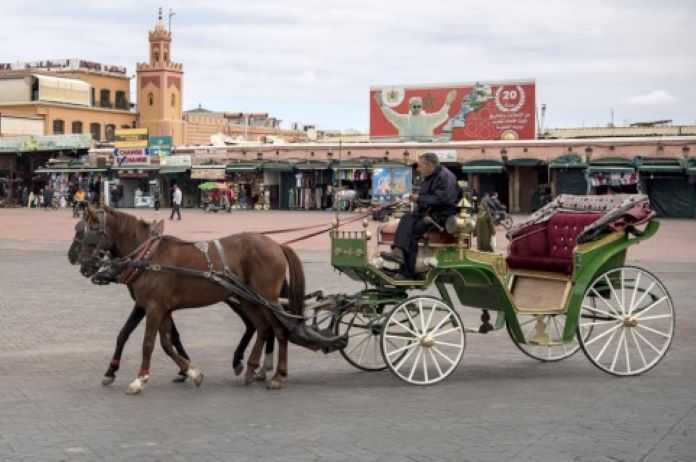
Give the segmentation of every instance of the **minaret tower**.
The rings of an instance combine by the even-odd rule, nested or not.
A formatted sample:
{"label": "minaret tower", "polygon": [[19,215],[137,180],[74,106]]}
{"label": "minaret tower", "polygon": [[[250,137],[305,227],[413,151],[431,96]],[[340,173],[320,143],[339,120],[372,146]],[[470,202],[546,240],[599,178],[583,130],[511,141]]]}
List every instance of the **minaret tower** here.
{"label": "minaret tower", "polygon": [[172,136],[174,145],[184,144],[184,123],[182,117],[183,71],[182,64],[171,62],[171,45],[172,37],[171,32],[165,26],[162,16],[162,8],[159,7],[158,20],[153,30],[149,31],[149,63],[137,63],[137,97],[139,116],[139,127],[148,128],[150,136]]}

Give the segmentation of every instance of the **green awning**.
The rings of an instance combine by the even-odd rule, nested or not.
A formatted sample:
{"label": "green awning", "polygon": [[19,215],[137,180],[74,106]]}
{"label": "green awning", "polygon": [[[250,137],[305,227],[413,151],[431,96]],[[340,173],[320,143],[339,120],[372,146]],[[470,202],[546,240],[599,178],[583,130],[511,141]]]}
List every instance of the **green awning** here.
{"label": "green awning", "polygon": [[331,168],[335,170],[370,169],[372,169],[372,163],[367,161],[343,161],[333,164]]}
{"label": "green awning", "polygon": [[391,162],[379,162],[374,164],[373,163],[372,168],[376,169],[377,168],[402,168],[406,167],[410,168],[412,166],[403,163]]}
{"label": "green awning", "polygon": [[520,158],[518,159],[509,159],[506,163],[506,165],[518,167],[535,167],[543,164],[543,160],[528,158]]}
{"label": "green awning", "polygon": [[549,163],[550,168],[566,169],[573,168],[579,168],[583,169],[587,167],[587,165],[579,155],[570,154],[560,156]]}
{"label": "green awning", "polygon": [[687,175],[696,175],[696,158],[689,158],[686,163],[686,171]]}
{"label": "green awning", "polygon": [[226,171],[231,172],[250,172],[258,170],[262,164],[256,163],[236,163],[234,164],[227,164]]}
{"label": "green awning", "polygon": [[108,171],[104,168],[78,167],[73,168],[69,167],[41,167],[35,170],[36,173],[102,173]]}
{"label": "green awning", "polygon": [[152,171],[159,170],[159,166],[149,165],[126,165],[122,166],[115,166],[110,169],[116,171]]}
{"label": "green awning", "polygon": [[291,172],[295,169],[292,164],[281,162],[264,162],[261,167],[263,171],[280,172]]}
{"label": "green awning", "polygon": [[610,174],[622,174],[620,173],[630,174],[635,173],[635,167],[621,166],[604,165],[606,166],[598,165],[591,165],[588,169],[589,174],[603,173]]}
{"label": "green awning", "polygon": [[294,164],[294,168],[300,171],[326,170],[330,168],[329,162],[319,162],[315,161],[313,162],[302,162]]}
{"label": "green awning", "polygon": [[479,161],[474,161],[467,163],[462,166],[462,170],[464,173],[487,174],[498,174],[504,172],[504,165],[498,161],[488,160],[483,160]]}
{"label": "green awning", "polygon": [[175,174],[186,173],[189,169],[189,168],[182,166],[164,166],[166,167],[161,167],[159,171],[160,174]]}
{"label": "green awning", "polygon": [[684,167],[680,165],[670,164],[643,164],[638,167],[639,172],[666,173],[680,173],[684,172]]}

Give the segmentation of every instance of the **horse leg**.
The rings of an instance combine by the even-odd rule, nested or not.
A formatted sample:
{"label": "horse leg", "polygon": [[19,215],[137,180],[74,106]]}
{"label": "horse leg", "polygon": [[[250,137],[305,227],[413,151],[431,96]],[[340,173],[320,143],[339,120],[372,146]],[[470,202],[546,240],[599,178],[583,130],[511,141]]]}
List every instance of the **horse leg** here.
{"label": "horse leg", "polygon": [[258,311],[256,313],[251,306],[247,304],[242,304],[239,311],[243,311],[247,317],[254,325],[257,333],[255,342],[250,355],[247,361],[247,369],[245,374],[244,383],[247,385],[251,383],[255,380],[256,371],[258,368],[263,348],[264,340],[269,334],[269,326],[265,321]]}
{"label": "horse leg", "polygon": [[165,351],[174,361],[179,367],[184,378],[189,377],[196,386],[200,386],[203,381],[204,375],[199,370],[192,367],[189,358],[185,358],[179,355],[173,346],[171,337],[173,329],[172,328],[173,323],[171,315],[166,315],[161,324],[160,323],[159,332],[161,345]]}
{"label": "horse leg", "polygon": [[268,373],[270,373],[273,369],[273,364],[274,342],[275,338],[274,335],[269,335],[265,340],[265,355],[263,364],[263,368],[258,372],[256,376],[257,380],[261,381],[265,381]]}
{"label": "horse leg", "polygon": [[145,310],[137,305],[135,305],[131,313],[119,333],[117,337],[116,347],[111,361],[102,381],[102,385],[107,386],[113,383],[116,377],[115,373],[119,368],[122,354],[125,344],[132,333],[145,315]]}
{"label": "horse leg", "polygon": [[240,316],[245,325],[245,331],[234,353],[232,364],[235,375],[240,375],[244,368],[243,363],[244,353],[256,330],[253,324],[244,312],[239,307],[228,301],[227,303],[230,308]]}
{"label": "horse leg", "polygon": [[127,394],[132,395],[137,394],[143,391],[145,385],[149,379],[151,358],[159,328],[164,316],[163,307],[157,305],[153,305],[146,308],[146,326],[143,341],[141,366],[136,378],[128,385]]}
{"label": "horse leg", "polygon": [[[279,347],[278,358],[278,362],[275,374],[267,386],[269,389],[274,390],[283,388],[287,385],[288,367],[288,335],[284,328],[275,320],[271,320],[274,335],[278,340]],[[271,363],[271,370],[272,368],[272,361]]]}
{"label": "horse leg", "polygon": [[[187,360],[191,360],[189,356],[185,350],[183,345],[181,342],[180,336],[175,324],[174,320],[170,316],[171,322],[171,341],[174,348],[178,354],[180,356]],[[174,383],[183,383],[187,378],[185,371],[180,370],[177,377],[176,376],[173,380]]]}

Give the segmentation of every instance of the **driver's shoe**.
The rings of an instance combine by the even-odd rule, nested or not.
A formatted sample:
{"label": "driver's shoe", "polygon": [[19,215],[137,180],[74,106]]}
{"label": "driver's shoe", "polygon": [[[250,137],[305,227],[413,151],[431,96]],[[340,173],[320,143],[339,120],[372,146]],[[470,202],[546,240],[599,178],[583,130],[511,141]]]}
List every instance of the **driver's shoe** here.
{"label": "driver's shoe", "polygon": [[402,249],[395,246],[390,252],[381,252],[380,256],[386,260],[397,263],[403,265],[405,261],[404,253]]}

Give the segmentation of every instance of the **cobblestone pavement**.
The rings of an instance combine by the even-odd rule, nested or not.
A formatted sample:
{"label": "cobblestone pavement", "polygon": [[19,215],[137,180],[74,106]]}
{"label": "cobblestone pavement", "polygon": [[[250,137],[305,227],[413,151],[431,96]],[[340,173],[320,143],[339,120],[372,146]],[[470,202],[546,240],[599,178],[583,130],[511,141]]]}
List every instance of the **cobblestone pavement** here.
{"label": "cobblestone pavement", "polygon": [[[110,358],[116,333],[130,311],[132,302],[123,286],[96,287],[83,279],[65,257],[73,222],[64,212],[0,211],[0,461],[90,461],[94,460],[227,461],[261,460],[266,461],[446,461],[693,461],[696,453],[695,345],[696,313],[693,309],[696,258],[690,241],[696,226],[694,222],[668,221],[658,237],[632,254],[637,262],[658,273],[672,293],[677,310],[677,334],[669,355],[659,366],[644,376],[622,380],[595,369],[581,353],[558,364],[540,364],[522,355],[503,332],[470,336],[461,367],[445,382],[429,389],[406,385],[387,373],[364,373],[351,368],[338,354],[326,355],[291,346],[289,389],[271,393],[258,384],[245,388],[230,369],[231,354],[243,330],[238,317],[223,305],[175,313],[175,318],[188,352],[206,375],[202,388],[170,382],[177,369],[158,346],[154,352],[153,377],[143,395],[129,398],[123,392],[139,366],[142,326],[131,337],[116,384],[106,388],[99,384]],[[238,230],[326,221],[328,214],[287,213],[243,214],[214,221],[215,216],[189,212],[181,223],[173,223],[167,231],[186,237],[210,237]],[[323,240],[300,247],[310,289],[347,292],[360,287],[331,272]],[[462,311],[471,325],[476,325],[476,311]]]}

